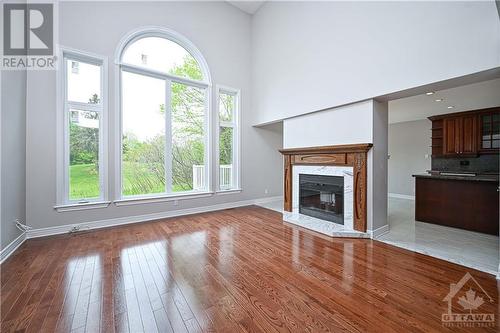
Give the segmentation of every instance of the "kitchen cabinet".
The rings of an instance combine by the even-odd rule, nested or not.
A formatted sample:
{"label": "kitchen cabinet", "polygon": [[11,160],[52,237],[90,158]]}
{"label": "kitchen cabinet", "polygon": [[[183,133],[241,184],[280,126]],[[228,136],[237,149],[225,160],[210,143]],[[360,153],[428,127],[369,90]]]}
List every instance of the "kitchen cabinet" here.
{"label": "kitchen cabinet", "polygon": [[453,155],[459,153],[459,130],[460,132],[459,125],[459,117],[448,118],[444,119],[443,124],[444,127],[443,132],[444,139],[443,142],[444,155]]}
{"label": "kitchen cabinet", "polygon": [[498,176],[482,177],[459,177],[435,176],[427,175],[414,175],[416,188],[415,205],[415,220],[419,221],[494,235],[499,235],[499,207]]}
{"label": "kitchen cabinet", "polygon": [[459,133],[460,141],[460,154],[477,154],[477,115],[465,115],[460,118],[460,135]]}
{"label": "kitchen cabinet", "polygon": [[445,118],[443,122],[444,126],[443,134],[444,138],[443,143],[444,155],[473,155],[477,154],[477,115],[464,115],[461,116]]}
{"label": "kitchen cabinet", "polygon": [[483,153],[491,153],[497,152],[500,147],[500,112],[488,112],[480,115],[480,145],[479,150]]}
{"label": "kitchen cabinet", "polygon": [[492,109],[478,110],[428,117],[432,122],[432,145],[432,155],[435,157],[445,156],[446,157],[467,157],[476,156],[482,154],[498,154],[500,150],[500,108],[490,108]]}

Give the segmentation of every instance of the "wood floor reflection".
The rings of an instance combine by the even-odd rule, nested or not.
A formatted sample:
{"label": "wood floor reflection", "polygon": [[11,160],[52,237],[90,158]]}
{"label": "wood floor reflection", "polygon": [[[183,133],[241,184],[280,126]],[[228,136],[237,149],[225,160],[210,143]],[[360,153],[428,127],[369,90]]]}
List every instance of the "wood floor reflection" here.
{"label": "wood floor reflection", "polygon": [[29,240],[1,266],[1,332],[235,332],[433,332],[437,331],[454,332],[486,331],[498,333],[498,321],[490,327],[474,328],[442,325],[441,317],[447,310],[447,303],[442,300],[449,292],[451,283],[456,283],[469,271],[494,301],[485,298],[479,312],[494,314],[497,321],[499,286],[493,276],[375,241],[359,239],[330,239],[284,224],[279,213],[262,208],[251,206],[246,207],[100,230],[81,234]]}

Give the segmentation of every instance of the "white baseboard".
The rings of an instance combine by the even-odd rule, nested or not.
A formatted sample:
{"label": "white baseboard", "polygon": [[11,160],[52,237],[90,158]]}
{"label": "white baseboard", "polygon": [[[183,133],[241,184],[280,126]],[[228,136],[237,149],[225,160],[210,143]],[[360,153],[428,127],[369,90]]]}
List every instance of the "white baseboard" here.
{"label": "white baseboard", "polygon": [[27,238],[26,236],[26,232],[24,232],[21,234],[3,249],[0,252],[0,264],[2,263],[20,247],[24,242]]}
{"label": "white baseboard", "polygon": [[368,231],[371,235],[372,240],[373,239],[376,239],[389,232],[389,225],[387,224],[374,230],[370,230]]}
{"label": "white baseboard", "polygon": [[259,198],[254,200],[254,204],[263,204],[271,202],[283,200],[283,196],[274,196],[276,197],[271,197]]}
{"label": "white baseboard", "polygon": [[28,239],[67,233],[77,226],[81,230],[88,230],[104,228],[108,227],[149,221],[173,217],[193,214],[220,210],[257,204],[261,204],[282,199],[281,195],[277,197],[268,197],[242,201],[232,202],[207,206],[190,208],[136,216],[131,216],[109,219],[58,226],[43,228],[29,230],[27,236]]}
{"label": "white baseboard", "polygon": [[397,198],[402,199],[415,200],[415,196],[409,195],[400,194],[396,193],[388,193],[388,196],[391,198]]}

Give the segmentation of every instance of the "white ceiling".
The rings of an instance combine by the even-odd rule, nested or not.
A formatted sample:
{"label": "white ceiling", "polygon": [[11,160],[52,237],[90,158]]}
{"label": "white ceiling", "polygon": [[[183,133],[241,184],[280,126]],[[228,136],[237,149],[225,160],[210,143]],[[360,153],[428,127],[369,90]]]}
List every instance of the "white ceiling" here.
{"label": "white ceiling", "polygon": [[[425,119],[430,116],[435,115],[500,106],[500,79],[495,79],[444,90],[436,91],[435,94],[429,96],[424,94],[389,101],[389,123],[394,123]],[[440,102],[436,102],[435,99],[444,99]],[[447,106],[455,106],[448,110]]]}
{"label": "white ceiling", "polygon": [[265,0],[263,1],[239,1],[235,0],[237,1],[227,1],[227,2],[241,10],[251,15],[252,15],[264,4]]}

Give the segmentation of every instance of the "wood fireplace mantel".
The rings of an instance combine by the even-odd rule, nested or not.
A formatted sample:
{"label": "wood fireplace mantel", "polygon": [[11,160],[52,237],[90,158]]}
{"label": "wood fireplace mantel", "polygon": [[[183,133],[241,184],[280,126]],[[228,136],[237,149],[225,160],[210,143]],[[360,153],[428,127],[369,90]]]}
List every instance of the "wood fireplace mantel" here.
{"label": "wood fireplace mantel", "polygon": [[292,169],[293,165],[317,165],[340,166],[353,166],[353,171],[354,186],[353,191],[354,205],[353,209],[354,229],[362,232],[366,232],[367,224],[366,202],[367,192],[367,153],[373,145],[368,143],[362,144],[327,146],[283,149],[279,151],[284,155],[284,210],[292,212]]}

